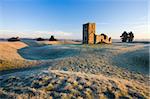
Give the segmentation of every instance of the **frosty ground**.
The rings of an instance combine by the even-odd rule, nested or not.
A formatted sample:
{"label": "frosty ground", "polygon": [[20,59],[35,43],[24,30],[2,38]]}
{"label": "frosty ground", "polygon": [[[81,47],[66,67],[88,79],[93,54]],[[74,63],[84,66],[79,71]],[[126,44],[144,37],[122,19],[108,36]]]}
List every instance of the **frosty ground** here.
{"label": "frosty ground", "polygon": [[[149,98],[149,44],[137,43],[114,43],[109,45],[105,44],[91,45],[84,45],[75,43],[73,44],[67,44],[57,43],[50,45],[46,42],[25,41],[21,42],[14,42],[17,44],[5,42],[0,42],[0,53],[1,57],[0,59],[1,63],[0,66],[1,70],[0,83],[0,92],[1,98],[26,98],[30,97],[35,98],[65,98],[69,99],[71,98],[75,99],[77,98],[81,99],[83,98],[87,99],[96,98],[110,98],[108,99],[117,98],[121,99],[126,98],[144,98],[142,99]],[[8,54],[10,51],[11,50],[11,54]],[[22,68],[24,69],[17,69]]]}

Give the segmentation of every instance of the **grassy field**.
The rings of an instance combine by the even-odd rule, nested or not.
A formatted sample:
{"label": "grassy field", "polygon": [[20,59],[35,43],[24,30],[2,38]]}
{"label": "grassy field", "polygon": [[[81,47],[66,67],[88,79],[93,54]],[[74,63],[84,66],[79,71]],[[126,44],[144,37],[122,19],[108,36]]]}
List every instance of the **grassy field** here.
{"label": "grassy field", "polygon": [[[1,75],[0,78],[0,96],[5,99],[5,98],[18,99],[22,98],[26,99],[30,97],[31,98],[50,98],[73,99],[93,99],[97,98],[104,99],[114,99],[112,98],[121,99],[130,99],[134,98],[139,99],[149,99],[149,59],[149,44],[123,43],[116,43],[108,45],[107,44],[93,45],[70,44],[64,45],[65,44],[54,45],[50,45],[44,42],[22,41],[24,42],[8,43],[1,43],[0,45],[3,49],[1,55],[1,70],[9,70],[7,69],[30,67],[39,65],[41,68],[26,70],[19,70],[14,73]],[[9,49],[11,53],[9,58]]]}
{"label": "grassy field", "polygon": [[35,61],[31,61],[27,60],[20,56],[20,54],[18,52],[19,49],[29,46],[22,42],[0,42],[0,71],[12,69],[24,68],[33,66],[39,64],[39,62]]}

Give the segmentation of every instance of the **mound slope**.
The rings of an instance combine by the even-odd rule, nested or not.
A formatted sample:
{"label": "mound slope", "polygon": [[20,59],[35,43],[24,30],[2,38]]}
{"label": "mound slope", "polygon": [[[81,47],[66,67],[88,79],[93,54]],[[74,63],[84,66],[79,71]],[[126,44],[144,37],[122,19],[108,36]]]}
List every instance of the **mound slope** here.
{"label": "mound slope", "polygon": [[22,42],[0,42],[0,71],[4,70],[15,69],[21,68],[28,67],[38,64],[36,61],[28,61],[21,57],[20,54],[18,54],[17,50],[24,47],[29,46]]}

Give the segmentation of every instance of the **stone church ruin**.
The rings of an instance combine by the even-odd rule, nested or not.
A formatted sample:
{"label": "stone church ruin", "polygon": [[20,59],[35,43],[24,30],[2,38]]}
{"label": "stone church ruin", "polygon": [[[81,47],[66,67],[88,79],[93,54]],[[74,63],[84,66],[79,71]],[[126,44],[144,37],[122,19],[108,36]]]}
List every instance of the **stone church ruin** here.
{"label": "stone church ruin", "polygon": [[85,44],[95,44],[104,43],[108,44],[112,43],[112,40],[110,36],[108,39],[108,36],[104,34],[97,35],[94,33],[96,33],[95,29],[96,31],[96,24],[94,23],[85,23],[87,24],[83,24],[83,39],[82,43]]}

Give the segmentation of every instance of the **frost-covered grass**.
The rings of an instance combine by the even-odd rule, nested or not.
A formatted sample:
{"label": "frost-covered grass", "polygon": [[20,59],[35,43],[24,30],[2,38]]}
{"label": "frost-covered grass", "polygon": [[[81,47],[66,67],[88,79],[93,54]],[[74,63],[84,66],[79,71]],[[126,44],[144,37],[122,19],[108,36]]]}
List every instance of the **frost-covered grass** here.
{"label": "frost-covered grass", "polygon": [[51,59],[62,58],[70,56],[79,54],[79,50],[74,48],[69,47],[64,45],[46,45],[48,46],[33,47],[26,47],[19,50],[18,51],[18,52],[23,58],[33,60],[46,60]]}
{"label": "frost-covered grass", "polygon": [[[14,67],[20,68],[19,64],[30,65],[31,66],[33,64],[34,60],[36,65],[39,62],[45,66],[49,67],[49,69],[41,66],[43,68],[33,70],[29,71],[22,71],[10,74],[0,76],[0,96],[3,98],[19,99],[22,98],[26,99],[29,98],[53,98],[70,99],[74,98],[85,99],[99,98],[103,99],[107,98],[112,99],[114,98],[119,99],[128,99],[137,98],[144,99],[149,97],[149,79],[147,70],[149,69],[148,65],[149,63],[148,59],[149,55],[147,50],[149,46],[147,47],[143,44],[114,43],[109,45],[105,44],[97,45],[83,45],[79,44],[63,45],[49,45],[34,43],[30,44],[32,42],[25,42],[29,44],[29,46],[22,49],[18,48],[12,50],[15,50],[10,54],[19,55],[19,60],[14,62],[13,61],[6,62],[9,60],[6,58],[1,58],[1,62],[6,64],[2,66],[11,66],[11,64],[14,64]],[[14,60],[13,57],[10,57],[11,60]],[[26,64],[28,61],[32,64],[28,63]],[[9,50],[8,48],[6,54]],[[9,57],[8,55],[4,57]],[[27,59],[32,59],[30,61]],[[17,52],[18,49],[19,54]],[[5,49],[2,50],[5,51]],[[8,63],[12,62],[14,63]]]}
{"label": "frost-covered grass", "polygon": [[70,99],[75,98],[87,99],[100,98],[111,98],[109,99],[115,98],[119,99],[126,98],[132,99],[133,98],[148,98],[148,87],[141,83],[116,78],[112,77],[111,78],[100,74],[99,75],[89,74],[78,72],[61,71],[57,70],[52,70],[48,72],[33,73],[35,74],[30,75],[30,76],[25,74],[24,76],[13,76],[2,78],[0,78],[1,79],[0,84],[0,92],[1,98],[17,98],[21,97],[27,99],[27,97],[30,98],[36,98],[34,97],[41,98],[47,98],[49,97],[65,99],[64,98]]}
{"label": "frost-covered grass", "polygon": [[[111,45],[90,45],[92,46],[85,45],[79,46],[80,48],[80,54],[76,56],[72,57],[67,57],[57,61],[53,63],[50,69],[57,70],[63,70],[70,71],[83,72],[95,74],[103,74],[106,76],[113,76],[125,79],[131,79],[138,80],[142,82],[146,82],[148,79],[149,78],[142,75],[148,75],[148,69],[149,71],[148,63],[146,66],[144,60],[145,61],[146,61],[149,60],[145,57],[150,55],[148,53],[148,49],[147,47],[146,50],[143,45],[138,45],[134,44],[130,45],[113,44]],[[136,57],[135,55],[142,58],[144,61],[139,60],[137,63],[133,60],[134,58],[132,57]],[[140,50],[142,52],[143,52],[141,55],[141,53],[137,52]],[[144,53],[146,53],[147,53],[146,56],[144,55],[143,54]],[[121,56],[125,54],[125,56],[121,57]],[[139,61],[142,61],[140,63],[139,65]],[[124,64],[124,67],[121,65]],[[131,61],[133,62],[129,62],[129,60]],[[134,64],[138,64],[137,66]],[[117,64],[122,63],[119,65]]]}
{"label": "frost-covered grass", "polygon": [[149,49],[148,47],[144,47],[135,51],[125,53],[118,55],[113,58],[113,62],[115,66],[116,65],[120,67],[127,68],[131,70],[140,72],[146,74],[150,73],[149,72]]}

